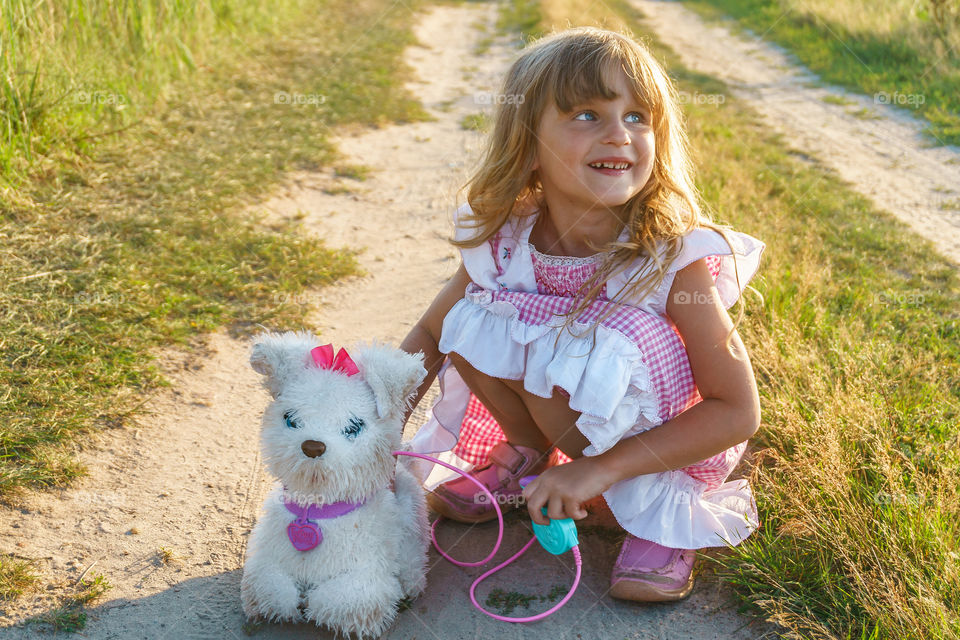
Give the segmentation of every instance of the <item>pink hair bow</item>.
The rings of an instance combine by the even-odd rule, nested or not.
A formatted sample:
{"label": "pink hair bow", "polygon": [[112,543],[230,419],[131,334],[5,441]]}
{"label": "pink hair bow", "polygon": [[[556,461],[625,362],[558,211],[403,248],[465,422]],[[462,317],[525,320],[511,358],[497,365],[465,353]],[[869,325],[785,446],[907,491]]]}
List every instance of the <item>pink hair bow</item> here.
{"label": "pink hair bow", "polygon": [[357,366],[347,353],[345,349],[341,348],[334,358],[333,344],[324,345],[316,347],[310,352],[314,362],[318,368],[324,369],[328,369],[341,372],[348,376],[352,376],[360,372]]}

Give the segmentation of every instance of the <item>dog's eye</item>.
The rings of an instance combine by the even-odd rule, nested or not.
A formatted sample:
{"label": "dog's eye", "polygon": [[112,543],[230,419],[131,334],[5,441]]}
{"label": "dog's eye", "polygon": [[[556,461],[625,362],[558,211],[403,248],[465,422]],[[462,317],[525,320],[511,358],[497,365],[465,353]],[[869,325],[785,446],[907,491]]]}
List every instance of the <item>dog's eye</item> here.
{"label": "dog's eye", "polygon": [[299,423],[293,416],[292,412],[288,411],[283,414],[285,424],[288,428],[295,429],[299,429],[301,425]]}
{"label": "dog's eye", "polygon": [[343,433],[349,440],[357,437],[365,425],[364,420],[354,417],[350,419],[348,426],[344,428]]}

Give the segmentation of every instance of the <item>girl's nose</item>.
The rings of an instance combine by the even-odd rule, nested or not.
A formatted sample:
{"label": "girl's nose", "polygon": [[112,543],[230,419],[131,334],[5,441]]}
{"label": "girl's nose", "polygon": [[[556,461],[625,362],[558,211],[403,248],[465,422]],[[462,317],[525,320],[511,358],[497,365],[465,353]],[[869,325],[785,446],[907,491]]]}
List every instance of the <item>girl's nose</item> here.
{"label": "girl's nose", "polygon": [[630,141],[630,134],[623,122],[615,120],[606,128],[603,142],[614,144],[620,146],[628,144]]}

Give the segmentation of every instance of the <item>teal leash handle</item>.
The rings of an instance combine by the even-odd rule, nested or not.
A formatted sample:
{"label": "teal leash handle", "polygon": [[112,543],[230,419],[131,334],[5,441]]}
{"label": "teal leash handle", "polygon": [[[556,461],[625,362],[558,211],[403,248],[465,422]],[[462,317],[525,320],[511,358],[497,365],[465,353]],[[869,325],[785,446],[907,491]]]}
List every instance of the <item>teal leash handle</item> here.
{"label": "teal leash handle", "polygon": [[[579,545],[575,522],[570,518],[550,519],[549,525],[541,525],[535,522],[532,523],[535,536],[538,541],[545,550],[554,555],[561,555]],[[524,477],[519,480],[519,485],[523,488],[538,476],[533,475]],[[543,515],[547,517],[547,508],[542,506],[541,511]]]}

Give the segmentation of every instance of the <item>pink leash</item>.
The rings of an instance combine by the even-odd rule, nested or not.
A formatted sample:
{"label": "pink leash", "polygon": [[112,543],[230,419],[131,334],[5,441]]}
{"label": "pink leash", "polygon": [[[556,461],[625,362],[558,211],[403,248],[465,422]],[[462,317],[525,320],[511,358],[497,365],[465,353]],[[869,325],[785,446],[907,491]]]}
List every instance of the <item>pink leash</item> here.
{"label": "pink leash", "polygon": [[[525,553],[538,537],[534,536],[515,554],[504,562],[485,572],[472,583],[470,589],[470,598],[475,607],[487,615],[498,620],[517,623],[538,621],[550,615],[562,607],[572,596],[581,580],[582,560],[578,545],[571,548],[575,560],[576,572],[572,587],[560,602],[545,612],[532,616],[522,618],[501,616],[485,610],[478,602],[475,595],[476,587],[485,579],[508,565]],[[431,538],[438,553],[449,561],[459,566],[471,567],[484,565],[493,558],[499,549],[503,537],[504,525],[502,513],[499,504],[489,489],[476,479],[454,466],[427,455],[402,451],[394,451],[392,455],[404,455],[424,459],[443,466],[456,472],[468,479],[481,489],[490,499],[496,510],[499,526],[498,535],[494,548],[486,558],[475,562],[465,562],[457,561],[442,550],[437,541],[435,530],[441,516],[435,520],[431,528]]]}

